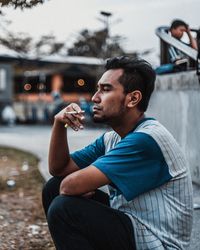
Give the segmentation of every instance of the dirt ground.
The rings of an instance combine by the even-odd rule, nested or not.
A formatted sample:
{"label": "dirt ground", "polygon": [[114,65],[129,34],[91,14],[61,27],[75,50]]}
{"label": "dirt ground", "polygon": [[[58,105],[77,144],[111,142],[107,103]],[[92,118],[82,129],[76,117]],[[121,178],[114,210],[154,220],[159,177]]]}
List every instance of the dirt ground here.
{"label": "dirt ground", "polygon": [[0,147],[0,250],[10,250],[14,249],[21,250],[55,250],[48,229],[46,221],[41,202],[41,192],[44,181],[39,172],[37,167],[38,159],[32,155],[28,153],[13,149]]}

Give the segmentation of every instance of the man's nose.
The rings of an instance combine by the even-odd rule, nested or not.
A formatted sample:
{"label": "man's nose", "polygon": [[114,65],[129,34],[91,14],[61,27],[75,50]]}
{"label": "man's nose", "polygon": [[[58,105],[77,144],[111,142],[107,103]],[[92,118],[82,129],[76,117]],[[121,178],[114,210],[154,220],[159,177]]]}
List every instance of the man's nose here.
{"label": "man's nose", "polygon": [[98,103],[100,102],[100,98],[98,94],[98,91],[93,95],[91,100],[93,101],[91,102]]}

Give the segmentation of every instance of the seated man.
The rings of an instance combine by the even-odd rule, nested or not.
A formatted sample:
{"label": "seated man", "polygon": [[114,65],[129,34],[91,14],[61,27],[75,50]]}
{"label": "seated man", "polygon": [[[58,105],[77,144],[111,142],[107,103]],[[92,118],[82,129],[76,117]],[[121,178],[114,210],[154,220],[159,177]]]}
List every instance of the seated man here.
{"label": "seated man", "polygon": [[[161,65],[155,69],[157,75],[158,74],[163,74],[177,72],[182,71],[186,71],[188,67],[189,63],[189,58],[183,53],[178,49],[170,45],[168,51],[169,55],[169,62],[170,63]],[[169,32],[171,36],[177,39],[183,43],[187,45],[192,47],[193,49],[197,49],[197,42],[195,38],[192,35],[188,23],[187,25],[184,21],[177,19],[171,23],[171,28],[170,26]],[[183,37],[184,33],[186,33],[188,37],[189,41],[189,44],[184,43],[181,39]]]}
{"label": "seated man", "polygon": [[[105,133],[94,142],[82,149],[70,154],[66,130],[69,126],[76,131],[83,129],[83,122],[84,114],[77,104],[72,103],[55,115],[49,151],[49,171],[54,177],[49,180],[43,190],[43,204],[49,228],[57,250],[131,250],[156,249],[160,250],[169,249],[187,249],[190,241],[193,214],[192,187],[191,179],[187,163],[181,150],[174,138],[156,119],[144,116],[154,87],[155,73],[150,64],[143,60],[124,57],[108,59],[106,66],[106,70],[97,84],[97,90],[92,99],[94,103],[93,116],[95,122],[108,124],[113,130]],[[98,189],[108,184],[109,192],[108,196]]]}
{"label": "seated man", "polygon": [[[188,23],[187,25],[184,21],[176,19],[172,23],[170,29],[171,36],[181,41],[182,41],[181,38],[183,37],[184,33],[186,33],[189,39],[189,44],[187,44],[193,48],[193,49],[197,49],[197,42],[195,38],[192,35]],[[172,46],[170,46],[169,49],[170,58],[171,62],[174,62],[180,59],[185,58],[185,56],[181,51],[177,49]]]}

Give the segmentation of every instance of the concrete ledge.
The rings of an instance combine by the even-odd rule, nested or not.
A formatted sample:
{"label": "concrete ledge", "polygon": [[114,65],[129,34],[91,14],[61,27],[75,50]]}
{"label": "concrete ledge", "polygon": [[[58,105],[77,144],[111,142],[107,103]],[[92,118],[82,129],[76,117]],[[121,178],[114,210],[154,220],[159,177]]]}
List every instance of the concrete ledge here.
{"label": "concrete ledge", "polygon": [[182,148],[185,155],[189,162],[189,168],[190,166],[193,181],[200,186],[200,142],[200,131],[199,127],[200,121],[200,85],[195,71],[190,71],[188,72],[182,72],[174,74],[169,74],[157,77],[156,84],[156,89],[153,94],[150,102],[147,114],[156,118],[171,132]]}
{"label": "concrete ledge", "polygon": [[156,81],[156,90],[191,90],[189,89],[196,90],[200,90],[200,86],[198,78],[196,74],[196,71],[188,71],[186,72],[182,72],[170,74],[162,75],[157,76]]}

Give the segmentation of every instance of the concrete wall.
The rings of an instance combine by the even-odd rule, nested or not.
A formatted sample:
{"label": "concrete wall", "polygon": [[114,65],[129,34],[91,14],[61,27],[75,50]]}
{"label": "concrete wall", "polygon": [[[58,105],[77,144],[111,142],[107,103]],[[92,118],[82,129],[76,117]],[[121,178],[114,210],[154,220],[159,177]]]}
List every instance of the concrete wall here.
{"label": "concrete wall", "polygon": [[152,97],[147,114],[156,118],[164,125],[166,126],[180,144],[188,160],[191,171],[192,177],[194,182],[200,185],[200,85],[195,71],[191,71],[189,72],[185,72],[160,76],[157,77],[156,84],[156,89]]}

